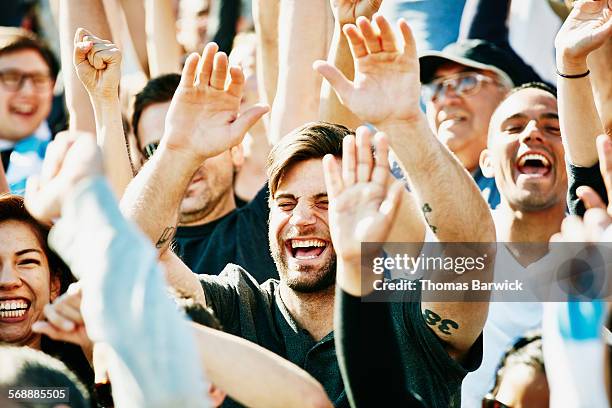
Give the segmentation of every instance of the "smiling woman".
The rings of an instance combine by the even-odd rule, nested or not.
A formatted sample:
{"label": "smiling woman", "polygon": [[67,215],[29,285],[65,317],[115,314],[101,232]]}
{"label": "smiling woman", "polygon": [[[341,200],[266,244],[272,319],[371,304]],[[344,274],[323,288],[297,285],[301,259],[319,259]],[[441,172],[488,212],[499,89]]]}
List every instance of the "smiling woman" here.
{"label": "smiling woman", "polygon": [[73,279],[66,267],[47,245],[48,228],[38,223],[27,211],[20,196],[6,194],[0,196],[0,345],[26,346],[44,351],[60,359],[76,372],[86,382],[91,374],[86,359],[78,347],[44,338],[38,333],[32,332],[32,323],[44,319],[43,309],[63,291]]}

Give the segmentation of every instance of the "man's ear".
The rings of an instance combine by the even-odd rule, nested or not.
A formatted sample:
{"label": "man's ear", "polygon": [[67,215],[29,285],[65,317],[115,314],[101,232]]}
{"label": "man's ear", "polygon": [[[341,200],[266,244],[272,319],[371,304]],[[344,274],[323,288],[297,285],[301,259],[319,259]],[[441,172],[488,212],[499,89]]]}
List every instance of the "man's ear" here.
{"label": "man's ear", "polygon": [[230,151],[231,156],[233,165],[236,170],[240,169],[244,163],[244,152],[243,148],[242,143],[238,145],[231,148]]}
{"label": "man's ear", "polygon": [[50,289],[50,301],[52,302],[59,296],[61,288],[61,281],[59,275],[60,274],[55,275],[51,274]]}
{"label": "man's ear", "polygon": [[494,178],[495,174],[489,150],[485,149],[480,153],[479,163],[482,173],[485,177],[490,178]]}
{"label": "man's ear", "polygon": [[222,390],[211,383],[209,388],[208,395],[208,396],[213,407],[218,407],[222,405],[225,399],[227,394]]}

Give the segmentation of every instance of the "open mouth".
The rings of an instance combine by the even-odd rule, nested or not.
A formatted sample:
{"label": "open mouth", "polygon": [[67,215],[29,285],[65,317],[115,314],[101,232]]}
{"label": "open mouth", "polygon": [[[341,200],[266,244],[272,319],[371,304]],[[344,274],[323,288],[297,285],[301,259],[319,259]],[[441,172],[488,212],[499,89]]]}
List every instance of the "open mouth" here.
{"label": "open mouth", "polygon": [[9,109],[11,113],[19,115],[27,116],[31,115],[35,113],[36,109],[34,105],[21,103],[15,103],[17,104],[12,104]]}
{"label": "open mouth", "polygon": [[292,257],[298,260],[308,260],[315,259],[323,253],[328,246],[328,242],[324,240],[314,238],[312,239],[293,239],[287,240],[286,245],[288,250]]}
{"label": "open mouth", "polygon": [[528,152],[519,157],[517,164],[517,168],[519,173],[529,175],[539,175],[544,176],[549,174],[552,168],[552,164],[550,160],[544,155],[540,153],[532,152]]}
{"label": "open mouth", "polygon": [[28,310],[30,306],[30,302],[24,299],[7,299],[3,300],[0,300],[0,319],[7,319],[20,318],[24,316]]}

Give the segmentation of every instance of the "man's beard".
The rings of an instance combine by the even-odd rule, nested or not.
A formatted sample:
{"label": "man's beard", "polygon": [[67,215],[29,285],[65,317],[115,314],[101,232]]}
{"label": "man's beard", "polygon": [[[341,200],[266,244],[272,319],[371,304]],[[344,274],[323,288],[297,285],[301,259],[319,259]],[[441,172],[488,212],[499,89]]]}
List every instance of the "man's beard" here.
{"label": "man's beard", "polygon": [[336,276],[336,256],[334,252],[329,259],[322,267],[317,270],[311,267],[304,268],[300,271],[315,275],[317,279],[305,281],[302,281],[298,278],[290,278],[291,272],[288,267],[287,260],[278,244],[275,240],[269,239],[270,251],[280,277],[290,289],[300,293],[314,293],[322,291],[335,284]]}

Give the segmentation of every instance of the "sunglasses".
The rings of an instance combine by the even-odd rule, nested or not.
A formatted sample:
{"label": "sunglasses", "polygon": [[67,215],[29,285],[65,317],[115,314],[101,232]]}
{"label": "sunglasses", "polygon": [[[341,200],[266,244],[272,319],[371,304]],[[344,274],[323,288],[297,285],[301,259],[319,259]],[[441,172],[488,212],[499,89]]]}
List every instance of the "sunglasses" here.
{"label": "sunglasses", "polygon": [[159,145],[159,143],[157,142],[153,142],[148,144],[143,148],[141,152],[146,160],[150,159],[152,157]]}
{"label": "sunglasses", "polygon": [[446,93],[449,88],[453,90],[453,92],[459,96],[467,96],[476,94],[480,90],[483,83],[490,83],[502,87],[506,87],[503,84],[485,75],[475,72],[467,72],[458,74],[448,77],[440,78],[429,83],[422,85],[421,91],[423,100],[427,102],[430,101],[434,102],[442,97]]}
{"label": "sunglasses", "polygon": [[493,394],[489,393],[482,400],[482,408],[512,408],[505,404],[496,400]]}
{"label": "sunglasses", "polygon": [[2,83],[3,87],[9,91],[14,92],[21,90],[23,86],[28,79],[30,80],[34,89],[39,92],[47,92],[51,89],[52,79],[48,74],[38,73],[27,73],[17,70],[7,70],[3,71],[0,71],[0,83]]}

